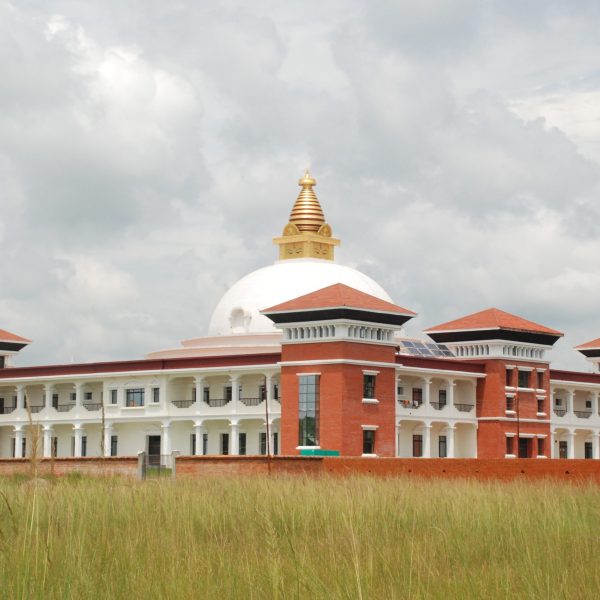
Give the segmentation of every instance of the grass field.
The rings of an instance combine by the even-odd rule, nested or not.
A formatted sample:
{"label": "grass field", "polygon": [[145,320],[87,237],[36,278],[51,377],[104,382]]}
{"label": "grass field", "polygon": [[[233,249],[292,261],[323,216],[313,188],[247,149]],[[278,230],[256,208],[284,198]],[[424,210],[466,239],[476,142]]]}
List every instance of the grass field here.
{"label": "grass field", "polygon": [[379,599],[410,598],[600,598],[600,489],[548,483],[488,484],[469,482],[357,479],[250,478],[185,481],[156,480],[144,483],[71,477],[38,484],[21,479],[0,479],[0,597],[5,598],[350,598]]}

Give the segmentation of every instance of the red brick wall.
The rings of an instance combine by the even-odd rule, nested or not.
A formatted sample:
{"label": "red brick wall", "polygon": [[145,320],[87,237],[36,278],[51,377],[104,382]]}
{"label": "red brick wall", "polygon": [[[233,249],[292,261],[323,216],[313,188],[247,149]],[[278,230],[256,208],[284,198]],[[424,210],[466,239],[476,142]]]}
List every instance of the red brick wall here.
{"label": "red brick wall", "polygon": [[[110,457],[102,459],[89,457],[91,458],[68,458],[42,459],[38,462],[37,469],[40,476],[52,474],[62,476],[70,473],[77,472],[88,475],[115,476],[115,475],[131,477],[136,477],[138,461],[137,457]],[[28,459],[0,459],[0,475],[31,474],[31,467]]]}
{"label": "red brick wall", "polygon": [[[320,373],[320,448],[340,451],[343,455],[358,456],[362,455],[362,425],[374,425],[378,427],[376,434],[376,452],[382,456],[393,456],[395,449],[395,376],[394,367],[373,367],[367,364],[317,364],[281,367],[282,410],[281,425],[281,435],[282,453],[288,455],[298,455],[298,373]],[[393,346],[350,342],[317,342],[313,343],[283,345],[281,361],[312,361],[341,359],[395,364],[395,350]],[[364,369],[377,371],[376,394],[379,404],[362,404]]]}

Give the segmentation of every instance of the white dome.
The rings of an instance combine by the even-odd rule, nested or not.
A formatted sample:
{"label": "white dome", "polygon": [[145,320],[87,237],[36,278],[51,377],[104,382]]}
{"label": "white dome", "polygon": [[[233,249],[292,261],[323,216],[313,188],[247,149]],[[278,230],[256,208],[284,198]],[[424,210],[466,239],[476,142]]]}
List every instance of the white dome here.
{"label": "white dome", "polygon": [[384,300],[392,301],[384,289],[373,280],[357,270],[328,261],[315,259],[293,259],[276,262],[272,265],[255,271],[242,278],[229,289],[221,299],[213,313],[208,330],[209,336],[251,333],[272,332],[276,330],[274,323],[258,311],[264,309],[337,283],[341,283]]}

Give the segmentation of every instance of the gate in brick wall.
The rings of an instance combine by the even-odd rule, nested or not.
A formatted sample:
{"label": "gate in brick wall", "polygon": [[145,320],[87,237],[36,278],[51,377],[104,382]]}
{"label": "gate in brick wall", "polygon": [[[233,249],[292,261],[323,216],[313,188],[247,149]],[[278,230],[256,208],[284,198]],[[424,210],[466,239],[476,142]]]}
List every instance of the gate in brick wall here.
{"label": "gate in brick wall", "polygon": [[176,458],[179,452],[175,451],[170,454],[155,454],[142,451],[138,453],[138,478],[142,480],[153,478],[162,478],[166,477],[175,479],[176,475]]}

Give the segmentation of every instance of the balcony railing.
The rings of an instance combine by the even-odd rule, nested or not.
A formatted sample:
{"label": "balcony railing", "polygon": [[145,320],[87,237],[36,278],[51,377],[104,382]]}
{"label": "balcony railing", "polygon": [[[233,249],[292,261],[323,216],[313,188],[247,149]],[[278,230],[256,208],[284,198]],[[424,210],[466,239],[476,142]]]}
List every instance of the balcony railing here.
{"label": "balcony railing", "polygon": [[562,408],[554,408],[554,412],[556,416],[561,417],[565,416],[566,412],[566,409]]}
{"label": "balcony railing", "polygon": [[447,403],[443,402],[430,402],[431,406],[436,410],[442,410],[446,405],[447,407]]}
{"label": "balcony railing", "polygon": [[29,405],[29,409],[31,413],[37,413],[41,412],[44,408],[45,407],[42,403],[42,405]]}
{"label": "balcony railing", "polygon": [[579,418],[583,418],[585,419],[590,418],[590,417],[592,413],[591,411],[574,411],[574,414]]}
{"label": "balcony railing", "polygon": [[418,409],[421,405],[422,407],[422,402],[413,401],[405,400],[399,400],[400,405],[404,408],[409,409]]}
{"label": "balcony railing", "polygon": [[474,405],[458,403],[454,405],[459,412],[470,412],[474,407]]}
{"label": "balcony railing", "polygon": [[70,403],[66,404],[60,404],[54,405],[55,410],[58,412],[69,412],[75,405],[75,403]]}
{"label": "balcony railing", "polygon": [[4,407],[0,407],[0,414],[9,414],[13,412],[16,408],[16,406],[2,406]]}
{"label": "balcony railing", "polygon": [[257,397],[255,398],[241,398],[239,399],[241,403],[242,403],[246,406],[257,406],[261,404],[264,400],[264,398],[262,397]]}
{"label": "balcony railing", "polygon": [[192,399],[187,399],[185,400],[173,400],[172,403],[175,407],[180,408],[188,408],[193,404],[196,402]]}
{"label": "balcony railing", "polygon": [[203,401],[211,407],[222,407],[229,403],[232,400],[228,398],[208,398],[210,399],[206,399]]}
{"label": "balcony railing", "polygon": [[89,411],[98,411],[101,409],[102,405],[101,403],[89,403],[85,404],[84,402],[83,407],[85,408]]}

